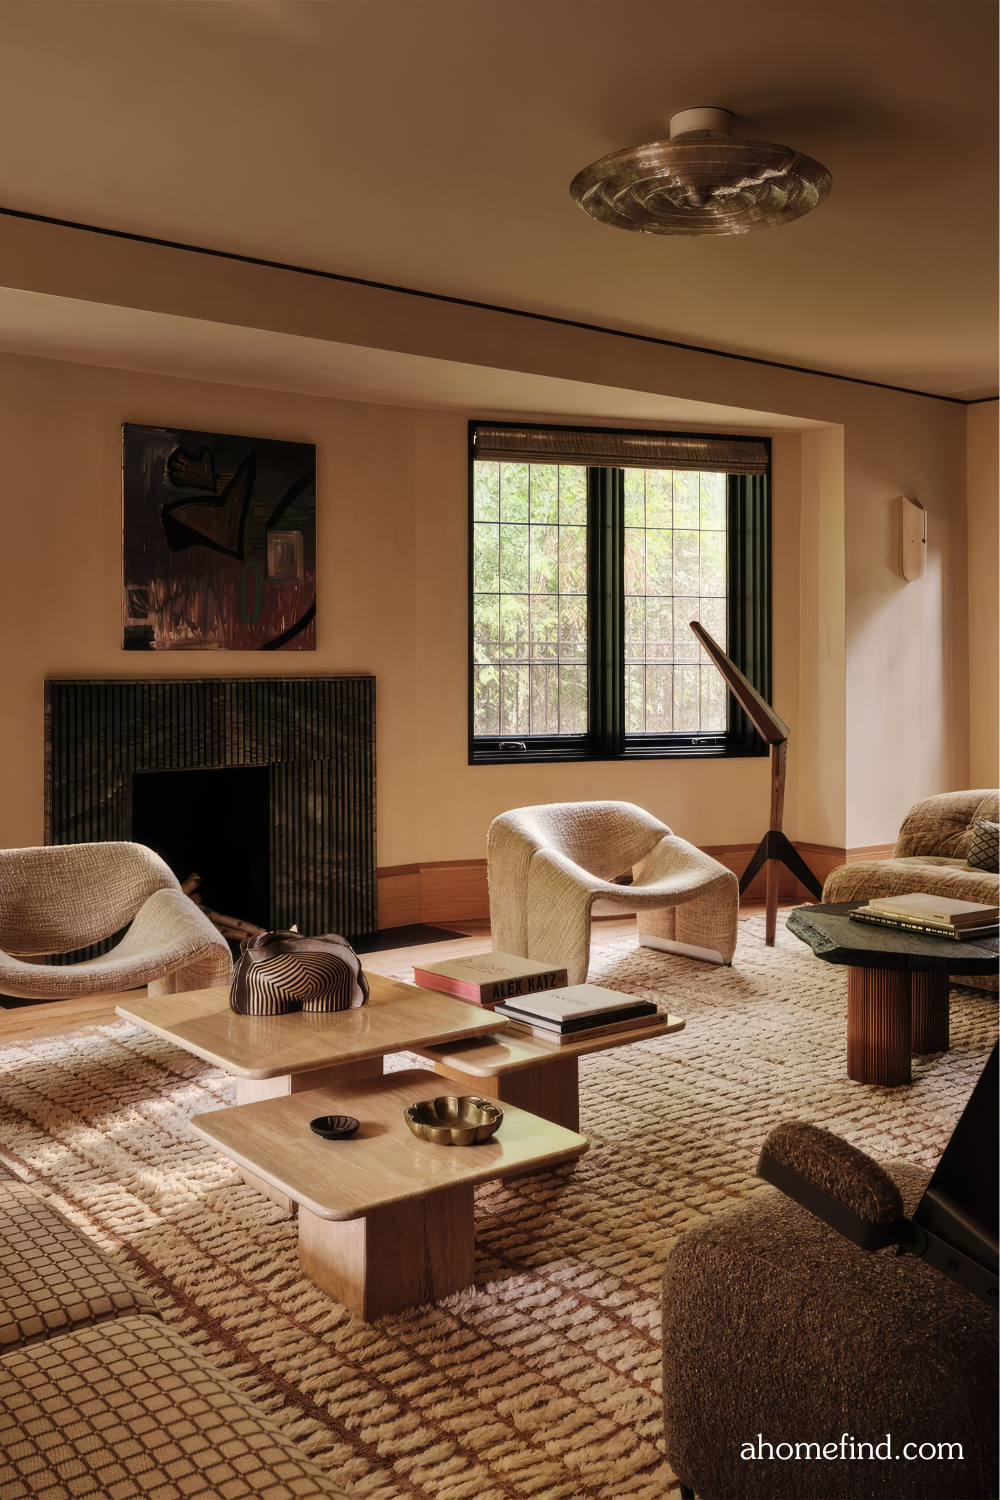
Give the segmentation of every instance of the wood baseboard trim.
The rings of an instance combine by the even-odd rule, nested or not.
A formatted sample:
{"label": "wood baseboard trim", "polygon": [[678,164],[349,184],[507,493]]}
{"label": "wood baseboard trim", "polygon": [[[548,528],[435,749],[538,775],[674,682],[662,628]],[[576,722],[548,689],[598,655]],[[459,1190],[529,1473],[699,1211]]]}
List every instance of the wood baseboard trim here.
{"label": "wood baseboard trim", "polygon": [[[385,866],[378,869],[378,929],[414,924],[483,919],[489,917],[489,906],[485,858]],[[821,883],[837,867],[861,860],[891,858],[894,844],[867,846],[849,849],[804,841],[792,841]],[[755,843],[702,846],[704,851],[741,876],[757,846]],[[788,873],[783,871],[779,888],[779,900],[800,902],[811,899],[803,887]],[[746,899],[763,899],[766,883],[763,870],[746,891]]]}
{"label": "wood baseboard trim", "polygon": [[404,866],[382,867],[378,868],[378,928],[382,929],[421,923],[430,924],[448,921],[465,921],[489,917],[486,859],[428,862]]}
{"label": "wood baseboard trim", "polygon": [[[822,885],[830,872],[845,862],[843,849],[793,840],[795,847]],[[741,878],[756,848],[757,844],[738,844],[740,845],[703,846],[703,850]],[[781,867],[779,882],[778,897],[781,903],[808,901],[814,899],[785,868]],[[745,900],[765,899],[766,891],[766,870],[762,869],[742,895]]]}
{"label": "wood baseboard trim", "polygon": [[895,850],[895,843],[881,845],[861,846],[846,851],[846,857],[844,862],[848,864],[860,861],[875,860],[886,860],[892,858]]}

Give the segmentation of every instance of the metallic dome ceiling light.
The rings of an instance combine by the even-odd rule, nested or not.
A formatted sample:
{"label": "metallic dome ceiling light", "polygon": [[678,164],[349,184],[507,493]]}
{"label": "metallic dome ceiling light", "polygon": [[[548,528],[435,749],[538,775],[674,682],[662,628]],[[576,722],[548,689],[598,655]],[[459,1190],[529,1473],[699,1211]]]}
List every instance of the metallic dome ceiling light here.
{"label": "metallic dome ceiling light", "polygon": [[670,119],[670,139],[615,151],[577,173],[569,189],[578,206],[605,224],[637,232],[676,235],[735,235],[787,223],[809,212],[824,200],[832,188],[832,176],[823,165],[787,146],[731,138],[733,113],[717,107],[698,107],[679,112]]}

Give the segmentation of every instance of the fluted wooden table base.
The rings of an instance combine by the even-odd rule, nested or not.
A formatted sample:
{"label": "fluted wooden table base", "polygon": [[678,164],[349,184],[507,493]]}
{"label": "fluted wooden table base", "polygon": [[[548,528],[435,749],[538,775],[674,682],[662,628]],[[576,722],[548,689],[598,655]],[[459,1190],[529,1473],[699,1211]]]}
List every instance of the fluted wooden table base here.
{"label": "fluted wooden table base", "polygon": [[911,1083],[911,992],[909,971],[865,968],[848,965],[847,1070],[849,1077],[860,1082],[885,1086],[898,1086]]}
{"label": "fluted wooden table base", "polygon": [[847,1072],[853,1080],[893,1087],[911,1083],[911,1052],[917,1055],[949,1050],[949,980],[947,974],[887,970],[848,966]]}
{"label": "fluted wooden table base", "polygon": [[912,1053],[919,1054],[946,1051],[949,1047],[949,1015],[950,993],[949,978],[947,974],[934,971],[926,973],[912,973],[911,979]]}

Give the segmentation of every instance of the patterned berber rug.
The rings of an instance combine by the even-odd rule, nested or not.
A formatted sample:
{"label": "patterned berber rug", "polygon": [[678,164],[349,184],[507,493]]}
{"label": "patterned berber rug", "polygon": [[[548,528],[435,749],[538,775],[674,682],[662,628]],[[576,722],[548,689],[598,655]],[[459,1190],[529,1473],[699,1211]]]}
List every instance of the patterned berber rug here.
{"label": "patterned berber rug", "polygon": [[310,1454],[364,1500],[600,1500],[665,1497],[676,1484],[663,1452],[659,1381],[660,1278],[676,1238],[728,1204],[760,1189],[752,1175],[760,1144],[774,1122],[798,1117],[832,1128],[871,1152],[934,1165],[996,1037],[996,997],[955,990],[950,1053],[916,1060],[912,1088],[883,1091],[845,1078],[845,971],[822,964],[782,927],[774,950],[764,946],[762,917],[744,919],[734,966],[721,970],[637,948],[633,937],[596,942],[592,980],[662,1001],[688,1021],[685,1033],[581,1061],[582,1125],[592,1149],[573,1169],[478,1192],[477,1285],[446,1302],[368,1327],[301,1278],[294,1221],[242,1183],[229,1163],[187,1132],[188,1116],[231,1101],[227,1076],[124,1023],[1,1048],[0,1159],[132,1267],[153,1293],[166,1319],[257,1399]]}

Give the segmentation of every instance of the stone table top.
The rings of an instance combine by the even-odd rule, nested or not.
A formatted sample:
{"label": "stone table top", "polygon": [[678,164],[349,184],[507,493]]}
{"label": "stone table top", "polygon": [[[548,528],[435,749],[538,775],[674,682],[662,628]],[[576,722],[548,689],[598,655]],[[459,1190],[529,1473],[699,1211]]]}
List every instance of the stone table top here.
{"label": "stone table top", "polygon": [[[409,1070],[340,1086],[335,1090],[321,1089],[193,1116],[189,1128],[236,1162],[322,1219],[344,1220],[362,1217],[381,1207],[423,1197],[437,1189],[480,1182],[555,1166],[576,1158],[589,1148],[584,1136],[505,1103],[502,1125],[488,1141],[468,1147],[441,1146],[412,1136],[403,1116],[408,1105],[441,1095],[443,1079],[429,1071]],[[348,1113],[362,1122],[356,1136],[342,1141],[325,1141],[309,1129],[312,1118]]]}
{"label": "stone table top", "polygon": [[604,1051],[678,1032],[685,1028],[685,1019],[662,1013],[660,1018],[649,1025],[595,1038],[581,1036],[578,1040],[556,1045],[535,1041],[531,1036],[512,1030],[500,1035],[489,1035],[432,1046],[421,1046],[410,1049],[418,1055],[454,1068],[474,1077],[491,1078],[534,1067],[542,1063],[556,1062],[600,1051]]}
{"label": "stone table top", "polygon": [[817,956],[827,962],[863,968],[906,970],[918,972],[942,971],[950,974],[973,975],[997,972],[999,945],[997,937],[963,941],[852,921],[849,913],[868,903],[858,902],[810,905],[795,909],[787,916],[786,927],[797,937],[809,945]]}
{"label": "stone table top", "polygon": [[118,1015],[243,1079],[261,1080],[352,1063],[399,1051],[460,1040],[505,1028],[507,1021],[482,1007],[370,972],[370,1002],[362,1007],[334,1013],[297,1012],[278,1016],[240,1016],[229,1008],[229,986],[156,997],[131,998],[115,1008]]}

